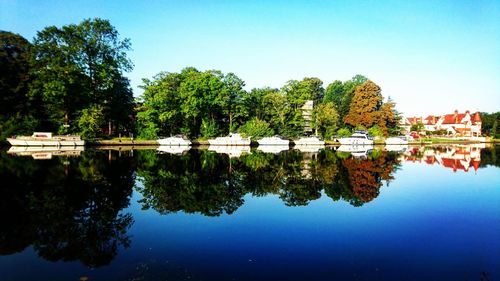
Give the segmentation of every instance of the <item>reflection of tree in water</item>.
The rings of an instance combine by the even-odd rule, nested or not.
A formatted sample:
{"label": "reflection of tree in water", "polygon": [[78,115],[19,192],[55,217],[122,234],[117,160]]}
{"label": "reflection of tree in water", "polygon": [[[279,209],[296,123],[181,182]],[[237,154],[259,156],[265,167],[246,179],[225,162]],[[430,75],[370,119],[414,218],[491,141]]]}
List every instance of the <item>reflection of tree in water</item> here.
{"label": "reflection of tree in water", "polygon": [[366,159],[360,159],[352,157],[342,159],[339,166],[339,170],[332,186],[326,188],[325,193],[336,201],[341,199],[346,201],[355,206],[359,206],[371,201],[379,195],[379,191],[382,185],[382,180],[389,181],[393,179],[392,174],[396,169],[398,164],[396,159],[397,155],[382,151],[377,151]]}
{"label": "reflection of tree in water", "polygon": [[275,193],[288,206],[308,205],[310,201],[320,198],[322,190],[334,200],[346,200],[357,207],[374,199],[378,194],[383,180],[390,180],[396,157],[383,152],[374,153],[372,157],[364,160],[352,158],[339,159],[333,150],[327,149],[318,153],[304,153],[292,151],[275,155],[256,151],[236,159],[208,151],[192,150],[184,156],[166,155],[157,155],[153,152],[141,152],[138,173],[144,186],[137,189],[144,195],[141,201],[145,209],[152,208],[163,214],[180,211],[216,216],[226,213],[231,214],[243,204],[243,196],[248,193],[257,196],[264,196]]}
{"label": "reflection of tree in water", "polygon": [[480,159],[481,159],[480,167],[486,167],[491,166],[500,167],[500,146],[498,145],[492,145],[492,146],[486,149],[481,149]]}
{"label": "reflection of tree in water", "polygon": [[138,174],[142,179],[143,187],[137,187],[144,197],[140,202],[145,209],[152,208],[163,214],[182,210],[188,213],[199,213],[210,216],[217,216],[223,213],[231,214],[243,204],[243,192],[242,179],[243,175],[237,171],[231,171],[229,158],[208,151],[202,152],[194,150],[182,156],[170,155],[157,155],[150,151],[141,152],[139,163],[142,163],[141,158],[147,158],[149,163],[154,163],[153,165],[143,166],[139,164]]}
{"label": "reflection of tree in water", "polygon": [[[62,260],[66,261],[79,260],[87,266],[98,266],[109,264],[122,246],[127,247],[130,242],[126,232],[133,222],[131,214],[120,214],[121,210],[128,206],[134,179],[130,158],[122,157],[108,161],[106,154],[94,152],[85,152],[81,158],[65,159],[61,158],[44,161],[36,161],[30,158],[9,157],[4,154],[0,155],[0,178],[9,182],[0,189],[2,211],[0,234],[1,254],[7,254],[22,250],[31,244],[40,256],[53,261]],[[20,245],[10,249],[5,245],[16,245]],[[20,238],[16,233],[23,233],[24,237]]]}

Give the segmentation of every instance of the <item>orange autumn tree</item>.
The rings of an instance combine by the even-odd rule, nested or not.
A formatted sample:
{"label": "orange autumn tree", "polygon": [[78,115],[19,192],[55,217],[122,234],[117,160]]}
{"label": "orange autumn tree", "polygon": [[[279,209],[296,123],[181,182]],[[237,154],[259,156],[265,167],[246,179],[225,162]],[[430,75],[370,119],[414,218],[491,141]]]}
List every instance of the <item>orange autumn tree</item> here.
{"label": "orange autumn tree", "polygon": [[354,127],[360,125],[366,128],[369,128],[375,125],[378,125],[386,137],[388,134],[388,126],[392,126],[396,120],[393,112],[394,104],[391,100],[383,104],[383,97],[381,93],[381,88],[376,84],[370,80],[369,80],[355,88],[355,92],[350,106],[349,113],[344,117],[344,122]]}

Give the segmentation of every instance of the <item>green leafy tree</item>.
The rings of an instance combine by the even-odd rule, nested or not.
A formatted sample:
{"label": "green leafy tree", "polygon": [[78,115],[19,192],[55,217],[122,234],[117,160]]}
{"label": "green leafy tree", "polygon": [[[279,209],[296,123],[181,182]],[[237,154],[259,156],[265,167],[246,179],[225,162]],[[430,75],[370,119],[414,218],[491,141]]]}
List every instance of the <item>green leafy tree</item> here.
{"label": "green leafy tree", "polygon": [[224,83],[224,87],[225,91],[221,101],[221,107],[222,105],[224,115],[228,116],[229,122],[229,132],[233,131],[235,127],[233,123],[234,119],[241,119],[243,116],[236,111],[241,108],[240,106],[242,102],[242,96],[244,92],[243,88],[246,83],[233,73],[229,73],[223,77],[222,82]]}
{"label": "green leafy tree", "polygon": [[219,135],[219,129],[218,125],[214,120],[210,119],[204,119],[202,120],[201,129],[201,135],[205,138],[210,138],[215,137]]}
{"label": "green leafy tree", "polygon": [[498,139],[499,137],[498,132],[497,128],[498,130],[498,122],[499,121],[495,120],[492,126],[491,132],[491,136],[493,136],[493,137]]}
{"label": "green leafy tree", "polygon": [[378,125],[374,125],[374,126],[368,129],[369,136],[370,135],[376,137],[383,137],[385,135],[383,129],[381,129]]}
{"label": "green leafy tree", "polygon": [[77,124],[80,131],[81,136],[86,139],[92,139],[97,137],[101,131],[101,128],[105,125],[105,121],[103,113],[103,107],[97,105],[89,108],[83,109],[78,120]]}
{"label": "green leafy tree", "polygon": [[481,129],[482,133],[487,135],[494,136],[496,135],[493,132],[494,128],[495,128],[494,124],[499,122],[500,120],[500,112],[489,113],[485,112],[481,112],[480,114],[481,122]]}
{"label": "green leafy tree", "polygon": [[352,133],[351,132],[348,128],[342,128],[337,131],[337,136],[340,137],[347,137],[351,136]]}
{"label": "green leafy tree", "polygon": [[343,83],[339,80],[335,80],[335,81],[328,85],[325,91],[323,102],[327,103],[328,102],[332,102],[338,110],[340,107],[345,93],[345,89]]}
{"label": "green leafy tree", "polygon": [[43,117],[39,115],[40,103],[29,97],[28,92],[31,81],[30,74],[30,56],[31,44],[24,38],[20,35],[4,31],[0,31],[0,141],[12,135],[27,134],[31,134],[41,124],[35,116]]}
{"label": "green leafy tree", "polygon": [[337,125],[339,116],[332,101],[327,103],[318,104],[313,111],[313,126],[316,130],[319,135],[324,138],[328,138],[332,137],[337,129]]}
{"label": "green leafy tree", "polygon": [[27,92],[30,80],[29,71],[29,51],[31,44],[22,36],[10,32],[0,31],[0,115],[6,117],[14,115],[18,112],[26,113],[29,108]]}
{"label": "green leafy tree", "polygon": [[410,129],[412,131],[421,132],[425,130],[425,127],[423,123],[422,122],[418,122],[418,123],[412,125]]}
{"label": "green leafy tree", "polygon": [[263,137],[272,136],[274,133],[274,131],[266,121],[261,120],[257,118],[254,118],[249,121],[239,128],[239,132],[254,139],[260,138]]}
{"label": "green leafy tree", "polygon": [[[77,119],[79,111],[94,105],[102,105],[106,120],[115,123],[116,128],[118,122],[129,122],[128,117],[132,111],[133,99],[128,80],[123,77],[123,73],[132,70],[132,64],[125,53],[131,48],[129,39],[119,40],[117,30],[108,21],[96,18],[84,20],[79,24],[66,25],[61,28],[51,26],[40,31],[34,39],[32,57],[34,83],[31,88],[31,95],[41,99],[54,129],[63,128],[62,124],[70,124]],[[76,130],[75,126],[71,126],[70,131]]]}
{"label": "green leafy tree", "polygon": [[291,115],[292,111],[290,107],[289,103],[286,98],[282,93],[278,92],[271,92],[263,97],[263,101],[268,112],[269,116],[269,122],[274,131],[280,134],[288,136],[288,120]]}

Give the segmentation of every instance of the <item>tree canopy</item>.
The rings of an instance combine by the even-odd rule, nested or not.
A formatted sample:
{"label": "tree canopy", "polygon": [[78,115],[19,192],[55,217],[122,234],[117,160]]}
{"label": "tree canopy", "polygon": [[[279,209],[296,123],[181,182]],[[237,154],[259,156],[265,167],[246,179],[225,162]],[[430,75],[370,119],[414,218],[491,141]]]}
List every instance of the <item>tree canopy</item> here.
{"label": "tree canopy", "polygon": [[33,79],[30,95],[42,101],[46,121],[45,125],[46,129],[52,129],[61,132],[77,132],[82,129],[78,127],[76,122],[83,110],[92,106],[101,105],[103,109],[104,119],[114,124],[114,128],[123,129],[129,126],[129,117],[132,113],[133,98],[128,79],[122,75],[132,69],[132,63],[125,53],[130,50],[130,43],[128,39],[120,40],[117,30],[106,20],[97,18],[85,20],[78,24],[66,25],[60,28],[55,26],[46,27],[38,33],[34,40],[31,56]]}

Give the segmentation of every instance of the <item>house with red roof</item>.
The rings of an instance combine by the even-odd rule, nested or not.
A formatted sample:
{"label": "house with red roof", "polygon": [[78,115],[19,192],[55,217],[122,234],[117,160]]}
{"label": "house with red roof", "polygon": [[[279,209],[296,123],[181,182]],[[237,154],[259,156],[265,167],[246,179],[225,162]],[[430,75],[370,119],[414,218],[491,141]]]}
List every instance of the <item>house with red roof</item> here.
{"label": "house with red roof", "polygon": [[471,137],[475,136],[477,137],[481,135],[481,124],[482,126],[481,118],[479,112],[472,114],[467,110],[465,113],[459,113],[457,109],[453,114],[448,114],[441,116],[435,125],[437,130],[446,130],[448,134],[456,136],[467,136]]}
{"label": "house with red roof", "polygon": [[409,134],[411,126],[420,123],[424,124],[425,131],[429,132],[433,132],[442,130],[447,132],[449,135],[460,136],[477,137],[481,135],[481,126],[482,124],[479,112],[472,114],[467,110],[463,113],[459,113],[457,109],[453,114],[447,114],[440,116],[434,115],[430,115],[425,118],[421,117],[407,117],[402,119],[400,125]]}

